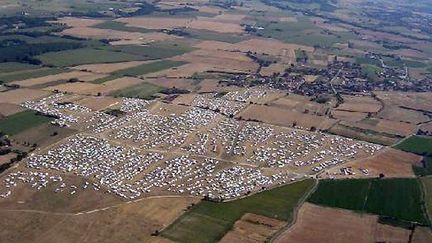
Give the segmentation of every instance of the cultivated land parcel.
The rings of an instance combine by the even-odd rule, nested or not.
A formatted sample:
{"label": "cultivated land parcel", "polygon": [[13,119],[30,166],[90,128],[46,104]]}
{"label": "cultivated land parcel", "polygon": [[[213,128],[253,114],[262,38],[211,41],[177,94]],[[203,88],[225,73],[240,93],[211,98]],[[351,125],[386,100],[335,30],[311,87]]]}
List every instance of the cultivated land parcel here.
{"label": "cultivated land parcel", "polygon": [[406,1],[277,0],[217,1],[176,0],[144,1],[121,0],[30,1],[0,0],[0,242],[308,242],[431,242],[432,188],[432,87],[431,8],[428,0]]}

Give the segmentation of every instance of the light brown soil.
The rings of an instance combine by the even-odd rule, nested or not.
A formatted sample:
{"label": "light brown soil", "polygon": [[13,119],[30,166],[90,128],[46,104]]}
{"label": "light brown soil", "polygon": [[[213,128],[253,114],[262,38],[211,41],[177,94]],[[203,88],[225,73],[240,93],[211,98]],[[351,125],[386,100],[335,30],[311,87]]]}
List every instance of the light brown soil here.
{"label": "light brown soil", "polygon": [[0,92],[0,103],[20,104],[21,103],[26,102],[24,101],[34,100],[47,96],[51,93],[46,91],[40,90],[36,90],[24,88],[19,88],[21,89],[17,89],[4,92]]}
{"label": "light brown soil", "polygon": [[[248,73],[257,71],[258,65],[255,63],[244,54],[230,52],[226,51],[208,50],[196,50],[191,52],[172,58],[172,60],[189,62],[193,65],[198,65],[199,68],[189,67],[195,72],[211,70],[215,71],[236,72],[244,72]],[[188,73],[189,75],[192,71]]]}
{"label": "light brown soil", "polygon": [[[131,32],[121,31],[106,29],[101,29],[89,27],[75,27],[73,28],[67,29],[61,32],[62,34],[67,35],[74,36],[82,38],[95,39],[106,39],[124,41],[132,41],[137,44],[146,44],[151,43],[156,41],[171,40],[176,39],[176,36],[168,35],[164,33],[157,32],[147,33]],[[119,45],[121,44],[125,44],[127,43],[116,42],[111,43]]]}
{"label": "light brown soil", "polygon": [[127,26],[141,27],[149,29],[163,29],[186,28],[199,29],[212,31],[224,33],[243,33],[244,31],[240,24],[229,22],[223,21],[217,18],[200,17],[194,18],[180,18],[158,17],[132,17],[130,18],[121,18],[116,20],[120,22],[127,23]]}
{"label": "light brown soil", "polygon": [[50,75],[38,78],[34,78],[25,80],[15,81],[11,83],[16,84],[17,84],[21,86],[22,87],[29,87],[37,85],[40,85],[60,80],[65,80],[65,81],[70,79],[75,78],[79,79],[83,81],[88,80],[86,81],[91,81],[102,77],[101,76],[100,74],[96,75],[94,73],[79,71],[73,71],[71,72],[63,73],[52,75]]}
{"label": "light brown soil", "polygon": [[264,242],[270,238],[277,230],[281,229],[286,222],[274,219],[259,215],[247,213],[249,214],[246,214],[234,224],[233,230],[229,231],[221,240],[220,242],[224,243],[249,242]]}
{"label": "light brown soil", "polygon": [[99,24],[104,22],[104,20],[96,19],[83,18],[69,17],[65,17],[63,18],[59,18],[57,22],[65,24],[71,27],[87,27]]}
{"label": "light brown soil", "polygon": [[0,117],[3,116],[5,117],[11,115],[25,110],[24,108],[15,104],[1,103],[0,104]]}
{"label": "light brown soil", "polygon": [[121,101],[121,99],[108,96],[102,96],[98,97],[90,97],[84,98],[74,103],[76,103],[92,109],[95,110],[102,110],[107,108],[111,106],[116,104]]}
{"label": "light brown soil", "polygon": [[414,233],[412,241],[412,243],[428,243],[432,242],[432,233],[430,229],[426,227],[416,227]]}
{"label": "light brown soil", "polygon": [[289,127],[292,127],[294,122],[298,128],[308,128],[314,127],[318,129],[325,129],[331,126],[336,121],[322,116],[318,116],[312,115],[275,107],[270,106],[256,105],[251,105],[237,115],[237,117],[243,117],[241,118],[247,120],[249,119],[261,121],[267,123]]}
{"label": "light brown soil", "polygon": [[0,211],[1,218],[0,225],[3,229],[0,234],[0,241],[5,242],[103,242],[170,242],[159,237],[152,237],[151,235],[155,230],[159,230],[170,223],[182,213],[184,209],[192,203],[198,202],[193,198],[155,198],[142,200],[138,202],[133,202],[128,204],[124,203],[116,207],[109,208],[105,210],[87,214],[75,215],[56,215],[22,212]]}
{"label": "light brown soil", "polygon": [[84,83],[69,83],[52,86],[45,89],[53,91],[56,90],[63,92],[79,94],[90,95],[96,95],[99,93],[103,94],[107,94],[113,91],[131,86],[144,82],[143,80],[137,78],[129,77],[125,77],[109,81],[102,84]]}
{"label": "light brown soil", "polygon": [[291,243],[289,242],[301,243],[317,242],[324,243],[352,242],[361,243],[368,243],[380,241],[403,242],[408,242],[410,230],[384,225],[380,225],[377,221],[378,217],[374,215],[361,215],[347,210],[321,207],[306,202],[299,210],[298,215],[297,222],[278,237],[275,242]]}
{"label": "light brown soil", "polygon": [[[338,178],[348,176],[342,175],[334,175],[334,173],[339,174],[341,167],[352,167],[356,174],[348,177],[362,178],[363,177],[378,177],[381,173],[385,175],[385,177],[416,177],[412,169],[413,165],[421,166],[422,157],[415,154],[410,153],[398,150],[391,148],[386,148],[386,149],[373,156],[352,161],[348,163],[333,168],[328,170],[329,174]],[[368,175],[363,174],[359,169],[367,169],[369,173]],[[322,177],[327,177],[327,174],[323,174]]]}

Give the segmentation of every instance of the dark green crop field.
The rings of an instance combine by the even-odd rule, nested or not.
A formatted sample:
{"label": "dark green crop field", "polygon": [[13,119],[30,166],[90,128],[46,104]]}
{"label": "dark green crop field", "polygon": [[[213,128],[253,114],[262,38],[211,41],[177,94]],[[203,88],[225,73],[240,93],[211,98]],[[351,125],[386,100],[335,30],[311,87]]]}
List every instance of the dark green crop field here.
{"label": "dark green crop field", "polygon": [[429,224],[424,207],[425,207],[423,199],[421,186],[418,179],[407,179],[368,179],[346,180],[326,180],[320,181],[318,188],[309,199],[309,202],[320,205],[348,209],[360,212],[369,213],[385,216],[393,217],[400,220],[420,223],[421,224]]}
{"label": "dark green crop field", "polygon": [[222,238],[226,232],[230,230],[234,223],[246,213],[253,213],[290,222],[295,207],[297,206],[301,198],[312,188],[314,180],[305,180],[299,182],[266,191],[238,200],[222,203],[203,201],[196,205],[162,232],[162,236],[178,242],[216,242]]}
{"label": "dark green crop field", "polygon": [[10,135],[14,135],[26,130],[48,122],[52,120],[52,119],[45,116],[39,115],[32,111],[24,111],[19,113],[0,119],[0,131],[6,134]]}
{"label": "dark green crop field", "polygon": [[395,146],[395,148],[405,151],[414,153],[419,154],[423,154],[423,155],[427,154],[431,154],[432,156],[432,139],[430,138],[423,137],[417,136],[412,136],[401,143]]}

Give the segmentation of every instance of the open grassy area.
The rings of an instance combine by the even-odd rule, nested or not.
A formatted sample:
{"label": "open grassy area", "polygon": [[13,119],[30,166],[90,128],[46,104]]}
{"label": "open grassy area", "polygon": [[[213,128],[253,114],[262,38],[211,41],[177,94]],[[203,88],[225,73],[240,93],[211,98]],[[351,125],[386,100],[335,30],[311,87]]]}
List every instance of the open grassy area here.
{"label": "open grassy area", "polygon": [[23,70],[14,72],[10,72],[4,73],[0,72],[0,81],[6,82],[10,82],[19,80],[23,80],[33,78],[37,78],[45,76],[57,74],[65,72],[69,72],[70,70],[61,69],[57,68],[38,68],[40,69]]}
{"label": "open grassy area", "polygon": [[144,82],[146,83],[139,84],[134,86],[128,87],[124,89],[118,90],[115,91],[110,93],[110,95],[115,96],[126,97],[135,98],[150,99],[154,96],[153,95],[165,89],[164,88],[150,83],[149,83]]}
{"label": "open grassy area", "polygon": [[0,119],[0,131],[4,133],[9,135],[13,135],[17,134],[26,130],[51,121],[52,119],[45,116],[39,115],[32,111],[22,111],[24,112],[17,113],[13,115]]}
{"label": "open grassy area", "polygon": [[46,53],[37,57],[40,60],[45,64],[50,65],[63,67],[68,66],[72,66],[84,64],[101,63],[107,63],[128,61],[141,60],[146,59],[141,56],[123,52],[119,51],[114,51],[97,49],[85,48],[70,50],[65,51],[55,52]]}
{"label": "open grassy area", "polygon": [[326,180],[320,181],[318,188],[309,199],[310,202],[320,205],[348,209],[360,212],[370,213],[379,215],[392,217],[399,220],[415,222],[422,224],[429,224],[428,220],[424,211],[424,205],[420,183],[418,179],[359,179],[357,180]]}
{"label": "open grassy area", "polygon": [[298,205],[300,199],[312,188],[313,180],[305,180],[299,182],[266,191],[241,199],[224,203],[220,203],[203,201],[196,205],[162,232],[162,236],[178,242],[217,242],[230,230],[234,223],[246,213],[253,213],[269,217],[287,221],[291,221],[294,208]]}

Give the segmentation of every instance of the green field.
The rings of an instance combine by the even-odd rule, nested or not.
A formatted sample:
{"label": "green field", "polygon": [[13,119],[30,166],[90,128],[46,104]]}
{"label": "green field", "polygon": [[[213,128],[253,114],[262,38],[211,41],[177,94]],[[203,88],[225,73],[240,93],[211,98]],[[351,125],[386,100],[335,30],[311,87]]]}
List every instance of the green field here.
{"label": "green field", "polygon": [[180,66],[187,63],[185,62],[177,61],[165,60],[161,60],[163,61],[158,61],[150,63],[144,64],[134,67],[121,70],[113,72],[110,76],[95,80],[93,83],[102,83],[119,78],[123,77],[124,76],[138,76],[160,71],[171,68],[179,66]]}
{"label": "green field", "polygon": [[11,62],[8,62],[4,63],[0,63],[0,74],[4,74],[5,73],[21,71],[26,70],[30,70],[40,68],[39,66],[35,65],[28,64],[24,63]]}
{"label": "green field", "polygon": [[71,50],[56,52],[50,52],[36,57],[40,60],[45,64],[62,67],[78,65],[84,64],[101,63],[108,63],[128,61],[141,60],[146,59],[140,56],[128,53],[117,51],[118,52],[113,51],[96,49],[86,48],[79,49]]}
{"label": "green field", "polygon": [[0,81],[7,82],[5,83],[19,80],[23,80],[33,78],[43,77],[44,76],[57,74],[65,72],[69,72],[71,70],[67,70],[55,68],[42,68],[38,69],[35,69],[18,71],[14,72],[2,73],[0,73]]}
{"label": "green field", "polygon": [[359,38],[354,33],[348,32],[339,32],[325,31],[313,24],[309,18],[305,17],[298,17],[296,22],[288,23],[273,21],[269,21],[264,18],[258,19],[257,26],[263,27],[263,29],[258,30],[254,33],[259,36],[276,39],[287,42],[292,43],[310,46],[318,46],[322,48],[328,48],[337,43],[342,43]]}
{"label": "green field", "polygon": [[164,90],[164,88],[150,83],[144,83],[137,85],[125,88],[126,89],[117,90],[113,92],[110,93],[110,95],[115,96],[125,97],[136,98],[149,99],[153,98],[153,95],[163,90]]}
{"label": "green field", "polygon": [[417,136],[411,136],[400,143],[394,146],[397,149],[404,150],[402,151],[410,152],[425,156],[424,159],[424,167],[413,166],[414,171],[417,176],[421,176],[432,175],[432,138],[423,137]]}
{"label": "green field", "polygon": [[121,31],[132,32],[146,33],[150,32],[154,32],[154,30],[149,30],[144,28],[136,27],[126,26],[126,23],[119,22],[113,21],[106,21],[106,22],[92,26],[92,27],[97,28],[104,29],[108,29]]}
{"label": "green field", "polygon": [[291,221],[294,208],[297,206],[302,197],[312,188],[314,180],[305,180],[299,182],[259,193],[245,198],[223,203],[203,201],[196,205],[162,232],[162,236],[178,242],[216,242],[222,238],[232,227],[234,223],[246,213],[253,213],[286,221]]}
{"label": "green field", "polygon": [[134,67],[118,71],[113,74],[116,74],[126,76],[138,76],[150,73],[156,72],[167,69],[179,66],[180,66],[187,63],[185,62],[177,61],[165,60],[161,60],[163,61],[158,61],[146,64],[144,64]]}
{"label": "green field", "polygon": [[171,57],[183,54],[191,51],[195,49],[191,47],[186,43],[178,42],[159,42],[146,46],[124,46],[110,47],[110,50],[120,51],[126,53],[139,56],[147,60],[160,59]]}
{"label": "green field", "polygon": [[417,222],[424,225],[429,224],[428,220],[423,209],[424,205],[422,197],[421,187],[418,179],[359,179],[357,180],[326,180],[320,181],[318,188],[309,199],[310,203],[326,206],[348,209],[360,212],[370,213],[394,218],[405,221]]}
{"label": "green field", "polygon": [[377,81],[378,79],[378,75],[381,71],[382,73],[382,68],[379,67],[375,65],[367,64],[362,64],[361,67],[362,74],[366,76],[369,81]]}
{"label": "green field", "polygon": [[429,215],[429,219],[432,220],[432,177],[425,177],[421,179],[421,183],[422,182],[425,195],[424,198],[425,198],[425,202],[428,215]]}
{"label": "green field", "polygon": [[432,138],[429,138],[417,136],[412,136],[407,139],[404,140],[400,143],[395,146],[395,148],[405,151],[423,155],[430,154],[432,155]]}
{"label": "green field", "polygon": [[11,135],[15,135],[21,132],[26,130],[51,121],[53,119],[41,115],[37,115],[34,111],[24,111],[23,112],[17,113],[7,117],[0,119],[0,131],[6,134]]}
{"label": "green field", "polygon": [[247,39],[246,38],[242,36],[229,34],[225,33],[214,32],[206,30],[185,29],[183,31],[187,34],[189,38],[191,38],[203,40],[211,40],[224,42],[233,43],[237,43]]}

